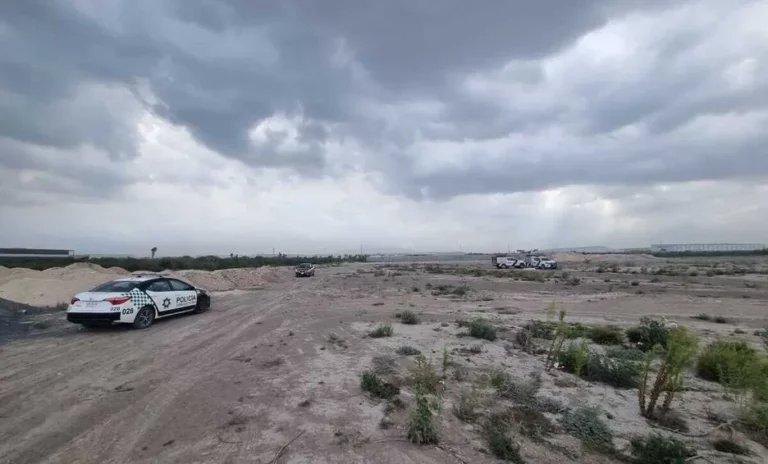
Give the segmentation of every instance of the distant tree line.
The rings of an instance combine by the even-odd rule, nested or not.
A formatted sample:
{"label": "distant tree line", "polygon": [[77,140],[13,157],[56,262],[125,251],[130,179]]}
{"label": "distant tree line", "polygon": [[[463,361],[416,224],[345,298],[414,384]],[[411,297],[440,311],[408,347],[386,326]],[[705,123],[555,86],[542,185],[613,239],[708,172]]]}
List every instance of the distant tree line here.
{"label": "distant tree line", "polygon": [[315,264],[339,264],[343,262],[367,262],[367,255],[360,254],[353,255],[298,257],[279,254],[275,256],[254,256],[250,257],[232,255],[228,257],[209,256],[193,257],[189,256],[177,257],[166,257],[154,259],[148,258],[131,258],[127,257],[111,258],[107,257],[97,258],[50,258],[28,257],[0,257],[0,265],[10,267],[43,270],[55,267],[62,267],[77,263],[93,263],[105,267],[119,267],[131,272],[140,270],[144,271],[159,272],[165,270],[179,270],[186,269],[211,271],[215,270],[248,267],[275,266],[294,266],[304,262],[311,262]]}
{"label": "distant tree line", "polygon": [[667,257],[671,258],[680,257],[709,257],[732,256],[757,256],[768,255],[768,248],[753,250],[742,250],[720,251],[682,251],[674,252],[670,251],[658,252],[652,252],[651,255],[657,257]]}

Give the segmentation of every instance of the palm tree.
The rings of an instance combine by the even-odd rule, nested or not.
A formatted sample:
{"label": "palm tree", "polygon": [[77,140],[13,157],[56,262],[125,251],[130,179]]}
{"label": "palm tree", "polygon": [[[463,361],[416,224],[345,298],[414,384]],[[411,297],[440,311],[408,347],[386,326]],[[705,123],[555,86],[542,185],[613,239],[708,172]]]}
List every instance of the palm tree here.
{"label": "palm tree", "polygon": [[155,255],[157,251],[157,247],[153,247],[151,250],[152,258],[153,260],[155,257]]}

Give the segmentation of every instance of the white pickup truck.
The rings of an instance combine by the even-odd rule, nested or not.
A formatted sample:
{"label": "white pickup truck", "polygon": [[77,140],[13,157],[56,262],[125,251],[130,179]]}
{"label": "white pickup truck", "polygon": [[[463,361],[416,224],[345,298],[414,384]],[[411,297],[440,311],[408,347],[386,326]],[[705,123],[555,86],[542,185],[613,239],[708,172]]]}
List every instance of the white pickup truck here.
{"label": "white pickup truck", "polygon": [[525,261],[516,258],[505,256],[494,256],[492,259],[492,263],[495,267],[500,269],[515,268],[521,268],[525,267]]}

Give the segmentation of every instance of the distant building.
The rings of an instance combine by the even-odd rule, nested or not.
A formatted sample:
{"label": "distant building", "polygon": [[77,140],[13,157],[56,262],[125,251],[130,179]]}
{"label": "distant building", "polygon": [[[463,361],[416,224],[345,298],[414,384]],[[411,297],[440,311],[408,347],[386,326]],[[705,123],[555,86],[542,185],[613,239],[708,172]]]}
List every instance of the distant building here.
{"label": "distant building", "polygon": [[697,252],[710,252],[733,251],[752,251],[766,249],[766,244],[745,243],[747,244],[725,243],[713,243],[711,244],[665,244],[651,245],[650,250],[653,252],[684,252],[688,251]]}
{"label": "distant building", "polygon": [[16,248],[0,248],[0,257],[30,257],[51,258],[74,257],[74,250],[48,249],[17,248]]}

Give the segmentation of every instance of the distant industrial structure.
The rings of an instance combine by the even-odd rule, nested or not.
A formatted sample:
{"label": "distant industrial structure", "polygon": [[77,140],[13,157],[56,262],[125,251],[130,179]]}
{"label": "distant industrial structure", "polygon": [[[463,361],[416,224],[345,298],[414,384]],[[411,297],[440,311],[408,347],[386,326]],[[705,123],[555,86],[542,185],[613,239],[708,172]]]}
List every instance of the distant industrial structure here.
{"label": "distant industrial structure", "polygon": [[739,244],[735,243],[712,243],[708,244],[666,244],[650,245],[651,252],[714,252],[737,251],[749,251],[762,250],[766,248],[766,244],[746,243]]}
{"label": "distant industrial structure", "polygon": [[28,257],[51,258],[59,258],[74,257],[74,250],[52,249],[15,248],[0,248],[0,257]]}

